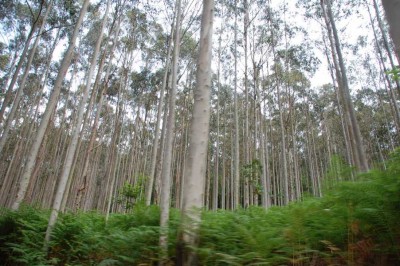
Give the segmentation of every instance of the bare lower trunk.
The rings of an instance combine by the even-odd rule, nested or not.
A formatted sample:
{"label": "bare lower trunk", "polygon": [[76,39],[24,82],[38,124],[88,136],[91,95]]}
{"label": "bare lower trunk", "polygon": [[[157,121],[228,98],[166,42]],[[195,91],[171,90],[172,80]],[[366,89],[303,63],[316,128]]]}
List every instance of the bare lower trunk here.
{"label": "bare lower trunk", "polygon": [[64,163],[57,189],[53,203],[52,210],[49,221],[45,238],[49,242],[52,230],[57,220],[58,215],[65,192],[68,181],[70,177],[70,172],[78,144],[78,139],[82,125],[82,121],[86,104],[87,102],[91,85],[91,82],[96,64],[98,55],[103,37],[103,33],[106,21],[111,0],[108,0],[107,6],[97,42],[96,41],[95,49],[92,56],[90,68],[88,72],[85,89],[84,89],[82,97],[80,101],[77,113],[77,118],[73,127],[72,132],[72,138],[67,150],[67,152]]}
{"label": "bare lower trunk", "polygon": [[234,154],[233,158],[234,168],[234,173],[233,194],[233,199],[234,209],[240,207],[240,171],[239,166],[240,162],[239,145],[239,124],[238,105],[237,74],[237,60],[238,62],[237,55],[237,0],[235,0],[235,12],[234,43],[234,85],[235,89],[234,94],[234,119],[235,123],[234,127],[235,129]]}
{"label": "bare lower trunk", "polygon": [[365,152],[362,138],[355,112],[353,104],[351,100],[350,91],[345,67],[337,31],[331,8],[331,0],[323,0],[321,3],[328,32],[328,36],[331,44],[333,57],[334,60],[339,87],[343,101],[345,115],[349,120],[349,130],[353,156],[354,156],[356,165],[359,170],[364,172],[369,170],[368,163]]}
{"label": "bare lower trunk", "polygon": [[194,94],[194,106],[190,134],[189,154],[185,171],[183,210],[183,226],[184,230],[181,240],[180,238],[182,251],[180,261],[182,265],[197,265],[197,259],[194,253],[187,248],[190,246],[195,246],[198,242],[197,230],[201,219],[201,208],[203,207],[205,179],[207,163],[207,154],[209,131],[210,105],[211,78],[212,72],[211,68],[212,46],[213,17],[214,15],[214,0],[204,0],[201,26],[199,54],[197,64],[196,87]]}
{"label": "bare lower trunk", "polygon": [[[154,179],[156,167],[159,141],[161,128],[161,117],[164,104],[164,100],[165,90],[167,85],[167,81],[170,62],[170,58],[172,49],[172,45],[170,45],[168,49],[168,53],[166,58],[165,69],[163,80],[162,87],[160,91],[160,97],[158,105],[156,125],[155,134],[153,143],[152,158],[151,162],[150,173],[145,194],[145,202],[148,207],[151,203],[151,200],[153,192],[154,183]],[[171,29],[171,33],[170,44],[172,43],[173,29]]]}
{"label": "bare lower trunk", "polygon": [[[84,159],[81,176],[81,188],[78,192],[77,198],[85,198],[84,204],[79,200],[76,204],[78,208],[82,206],[84,207],[84,210],[90,210],[93,203],[92,199],[93,199],[92,194],[95,190],[95,180],[92,179],[88,173],[89,171],[89,163],[92,157],[93,150],[95,149],[94,146],[97,135],[99,121],[104,101],[104,97],[111,70],[111,64],[109,64],[106,71],[104,81],[105,84],[103,84],[99,93],[99,99],[96,108],[96,113],[93,124],[90,131],[91,132],[89,141]],[[118,20],[117,25],[115,31],[114,40],[111,47],[109,51],[105,51],[100,63],[99,69],[93,89],[97,89],[97,85],[100,81],[102,73],[102,70],[104,66],[106,53],[110,54],[109,62],[111,62],[113,58],[113,53],[116,46],[118,42],[118,37],[120,29],[120,24],[121,20]]]}
{"label": "bare lower trunk", "polygon": [[178,65],[180,48],[181,11],[181,1],[177,0],[175,13],[176,15],[176,23],[173,55],[172,74],[172,80],[169,98],[169,112],[167,124],[163,165],[162,171],[163,173],[161,181],[161,195],[160,206],[161,210],[160,223],[160,236],[159,243],[162,251],[160,264],[164,264],[166,258],[168,247],[168,229],[171,187],[172,157],[173,144],[175,128],[175,109],[177,86]]}

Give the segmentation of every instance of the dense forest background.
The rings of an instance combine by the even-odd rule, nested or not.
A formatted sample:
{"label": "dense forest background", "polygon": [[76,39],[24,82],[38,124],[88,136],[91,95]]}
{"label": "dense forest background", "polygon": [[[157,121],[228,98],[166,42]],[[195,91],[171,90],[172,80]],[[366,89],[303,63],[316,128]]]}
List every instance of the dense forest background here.
{"label": "dense forest background", "polygon": [[[113,213],[127,213],[139,205],[160,205],[162,210],[183,207],[185,173],[192,168],[189,157],[190,143],[195,137],[190,130],[197,86],[201,79],[196,79],[199,51],[201,22],[203,5],[200,1],[186,0],[169,1],[115,0],[100,1],[4,0],[0,2],[0,134],[0,206],[16,210],[23,204],[53,210],[48,227],[53,227],[59,213],[95,210],[108,216]],[[400,92],[399,59],[389,34],[389,29],[380,1],[375,0],[273,1],[228,0],[215,2],[212,50],[210,98],[211,112],[208,136],[204,185],[194,187],[201,192],[201,201],[206,210],[232,210],[254,206],[268,208],[287,205],[310,196],[320,197],[338,182],[356,180],[358,175],[372,169],[386,170],[389,156],[399,144],[400,121],[399,102]]]}
{"label": "dense forest background", "polygon": [[[357,167],[350,120],[340,91],[337,71],[347,74],[347,83],[362,139],[362,144],[369,167],[380,165],[398,144],[399,116],[398,110],[399,84],[386,73],[398,65],[390,40],[381,7],[374,1],[336,1],[332,3],[332,18],[325,21],[319,2],[298,2],[295,9],[285,1],[274,5],[265,2],[227,2],[217,3],[214,41],[211,126],[208,154],[205,206],[213,209],[262,204],[260,195],[266,186],[270,205],[282,205],[308,194],[321,195],[323,185],[337,180],[354,178],[352,167]],[[155,180],[152,202],[159,202],[160,181],[168,108],[165,104],[171,82],[170,59],[171,27],[173,20],[174,3],[154,4],[144,2],[112,1],[103,28],[102,23],[106,5],[104,1],[90,4],[85,18],[79,30],[69,69],[61,83],[54,110],[46,110],[69,40],[83,1],[5,1],[1,6],[1,36],[2,106],[0,120],[2,124],[1,153],[1,205],[11,207],[32,146],[45,111],[52,112],[35,159],[24,201],[47,208],[51,207],[57,183],[63,167],[75,124],[80,124],[78,143],[71,165],[63,208],[122,212],[126,206],[145,199],[146,182],[152,174]],[[172,206],[180,207],[182,182],[188,144],[188,129],[193,101],[194,77],[199,30],[200,2],[183,3],[177,85],[171,173],[172,179]],[[328,27],[336,21],[345,69],[336,69],[337,52],[330,42]],[[320,73],[332,74],[321,78],[331,83],[315,86],[311,83],[318,68]],[[82,102],[90,67],[95,69],[89,84],[89,102]],[[94,66],[91,62],[101,29],[103,38]],[[346,31],[351,23],[360,20],[363,27],[358,31]],[[128,200],[116,200],[123,189],[133,191]],[[79,105],[84,105],[84,119],[77,122]],[[239,203],[234,200],[235,186],[239,186]]]}

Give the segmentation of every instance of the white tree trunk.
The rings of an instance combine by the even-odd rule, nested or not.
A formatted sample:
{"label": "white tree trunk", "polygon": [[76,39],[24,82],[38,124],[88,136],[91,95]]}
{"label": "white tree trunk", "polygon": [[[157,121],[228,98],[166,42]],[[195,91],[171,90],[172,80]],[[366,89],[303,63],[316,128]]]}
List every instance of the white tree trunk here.
{"label": "white tree trunk", "polygon": [[28,58],[22,78],[20,83],[9,114],[7,118],[3,133],[0,140],[0,154],[1,154],[5,144],[8,137],[9,132],[12,126],[12,121],[13,123],[19,104],[19,103],[22,98],[25,85],[30,69],[35,53],[36,55],[36,50],[39,43],[40,38],[46,24],[47,19],[50,11],[52,7],[53,2],[50,2],[43,17],[41,26],[38,33],[34,43],[29,53]]}
{"label": "white tree trunk", "polygon": [[99,52],[101,44],[103,38],[103,34],[107,18],[111,0],[108,0],[106,9],[104,17],[102,22],[100,31],[92,57],[87,77],[85,88],[81,99],[79,105],[78,109],[77,118],[72,130],[72,139],[68,147],[67,152],[65,159],[63,168],[54,201],[46,233],[45,241],[49,242],[52,230],[56,222],[61,205],[62,201],[65,191],[66,186],[68,182],[72,165],[78,142],[78,138],[82,127],[82,122],[86,103],[88,99],[89,91],[91,86],[91,82],[96,65]]}
{"label": "white tree trunk", "polygon": [[[168,72],[170,68],[170,58],[172,51],[172,44],[168,48],[165,66],[165,71],[163,79],[162,87],[160,91],[160,97],[158,105],[156,125],[155,134],[153,143],[152,158],[150,169],[150,173],[148,181],[146,185],[145,200],[146,206],[149,206],[151,203],[152,194],[154,185],[154,179],[156,167],[158,150],[158,145],[160,137],[161,129],[161,117],[164,104],[165,91],[167,84]],[[170,45],[172,42],[172,36],[174,31],[172,26],[171,32]]]}
{"label": "white tree trunk", "polygon": [[175,128],[175,109],[177,85],[178,65],[180,49],[181,9],[181,1],[177,0],[175,13],[176,15],[176,22],[174,48],[173,52],[172,77],[171,89],[169,96],[169,112],[167,124],[164,157],[162,171],[163,173],[161,183],[161,193],[160,206],[161,210],[160,223],[160,236],[159,243],[162,250],[161,252],[162,256],[160,264],[163,264],[168,250],[168,228],[169,216],[171,187],[172,155],[173,144]]}
{"label": "white tree trunk", "polygon": [[[200,44],[197,66],[196,87],[194,94],[194,106],[190,134],[189,154],[187,160],[187,165],[185,169],[184,182],[183,215],[183,226],[184,230],[182,239],[184,248],[188,246],[192,246],[196,244],[198,238],[196,233],[201,219],[201,214],[200,210],[203,206],[204,189],[205,183],[207,161],[206,163],[207,154],[209,131],[210,107],[211,75],[212,41],[214,6],[214,0],[203,0],[203,9],[201,25]],[[196,261],[193,252],[185,255],[182,259],[183,265],[195,265]]]}
{"label": "white tree trunk", "polygon": [[8,88],[3,100],[0,110],[0,125],[3,121],[4,113],[6,109],[12,98],[12,92],[15,85],[17,81],[19,73],[25,61],[29,46],[31,41],[38,26],[38,22],[40,17],[40,12],[36,18],[35,17],[32,26],[25,42],[24,48],[19,58],[18,63],[15,70]]}
{"label": "white tree trunk", "polygon": [[74,55],[75,42],[79,33],[79,30],[82,23],[88,7],[90,0],[85,0],[82,7],[77,21],[74,28],[73,33],[69,42],[69,45],[61,64],[49,101],[47,105],[35,137],[28,155],[27,162],[21,178],[16,198],[12,207],[13,210],[17,210],[24,199],[35,164],[37,155],[45,134],[46,129],[49,123],[51,115],[54,111],[56,107],[59,96],[61,91],[62,83],[69,68],[72,59]]}
{"label": "white tree trunk", "polygon": [[233,204],[232,208],[235,209],[240,207],[240,171],[239,166],[240,162],[239,145],[239,122],[238,107],[237,73],[237,30],[237,0],[235,0],[235,15],[234,38],[234,86],[235,90],[234,95],[234,113],[235,129],[234,160],[234,168],[233,191]]}
{"label": "white tree trunk", "polygon": [[[346,69],[344,63],[339,39],[331,7],[331,0],[325,0],[321,2],[321,6],[323,10],[324,16],[327,26],[329,33],[333,37],[329,38],[331,43],[332,49],[336,50],[337,60],[339,65],[337,71],[338,75],[338,79],[344,102],[345,110],[349,118],[349,126],[350,132],[354,141],[352,143],[354,148],[353,153],[355,155],[357,167],[363,172],[368,171],[369,167],[365,152],[362,138],[360,130],[356,116],[353,104],[351,100],[350,91],[347,78]],[[326,9],[324,8],[326,3]]]}

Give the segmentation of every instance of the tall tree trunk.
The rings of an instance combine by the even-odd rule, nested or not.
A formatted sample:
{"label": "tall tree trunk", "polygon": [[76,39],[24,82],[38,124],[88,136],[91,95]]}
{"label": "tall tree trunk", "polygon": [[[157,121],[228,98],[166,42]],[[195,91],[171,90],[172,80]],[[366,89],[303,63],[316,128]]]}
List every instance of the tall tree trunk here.
{"label": "tall tree trunk", "polygon": [[223,141],[224,147],[223,145],[222,154],[222,164],[221,169],[222,167],[221,186],[221,209],[225,210],[227,208],[227,204],[228,200],[227,199],[227,195],[226,191],[228,190],[229,191],[227,188],[227,181],[228,181],[226,177],[226,148],[228,147],[225,147],[226,135],[226,126],[224,126]]}
{"label": "tall tree trunk", "polygon": [[70,177],[70,172],[78,143],[79,134],[82,127],[82,121],[86,104],[88,99],[89,93],[91,87],[91,83],[93,75],[95,69],[100,48],[103,38],[103,34],[107,19],[111,0],[108,0],[106,10],[102,21],[100,30],[98,38],[95,45],[95,49],[92,56],[85,86],[82,97],[80,101],[77,113],[77,118],[73,126],[72,133],[72,139],[68,147],[62,171],[58,185],[56,194],[54,199],[51,213],[46,232],[45,242],[50,241],[50,237],[54,226],[57,220],[61,205],[65,192],[68,181]]}
{"label": "tall tree trunk", "polygon": [[237,25],[237,0],[235,0],[235,7],[234,41],[234,110],[234,124],[235,132],[234,136],[235,138],[233,162],[234,163],[233,196],[233,208],[235,209],[240,207],[240,164],[239,143],[239,121],[238,108],[239,110],[238,103],[238,91],[237,65],[237,60],[238,62],[237,55],[237,30],[238,32]]}
{"label": "tall tree trunk", "polygon": [[180,46],[181,16],[181,0],[176,0],[176,9],[175,11],[176,19],[173,56],[172,72],[172,80],[169,98],[169,112],[167,124],[163,165],[162,170],[163,174],[161,182],[161,198],[160,205],[161,209],[160,224],[160,237],[159,242],[162,252],[161,264],[164,264],[166,258],[168,246],[168,228],[170,204],[171,184],[171,179],[172,153],[175,128],[175,111],[178,74]]}
{"label": "tall tree trunk", "polygon": [[212,48],[213,18],[214,14],[214,0],[203,0],[203,10],[201,23],[200,42],[199,52],[197,64],[196,87],[194,94],[194,104],[190,135],[189,153],[185,173],[183,208],[183,226],[182,237],[177,240],[181,242],[181,260],[177,265],[197,265],[198,263],[194,253],[187,247],[195,246],[198,241],[198,236],[197,232],[201,218],[201,210],[203,203],[206,170],[207,164],[206,160],[207,154],[209,131],[210,107],[211,79],[212,72],[211,68]]}
{"label": "tall tree trunk", "polygon": [[[279,122],[281,133],[280,137],[281,149],[280,148],[282,166],[280,170],[282,182],[283,196],[283,203],[288,204],[290,199],[289,196],[289,183],[288,170],[287,157],[286,152],[287,154],[286,141],[286,135],[284,123],[282,102],[281,89],[282,84],[278,73],[279,72],[278,65],[275,64],[275,75],[277,94],[278,107],[279,111]],[[272,48],[275,59],[276,57],[276,53],[274,48]]]}
{"label": "tall tree trunk", "polygon": [[172,25],[171,31],[167,56],[165,62],[165,69],[162,86],[160,91],[160,95],[157,112],[157,116],[155,133],[153,144],[152,156],[150,170],[149,178],[146,187],[145,202],[148,207],[151,203],[151,200],[153,192],[154,183],[154,179],[157,161],[158,147],[160,137],[161,125],[161,117],[164,104],[164,99],[165,91],[167,84],[168,73],[170,68],[170,58],[172,50],[172,37],[174,33],[174,28]]}
{"label": "tall tree trunk", "polygon": [[[2,92],[8,91],[7,90],[9,83],[10,80],[16,64],[17,63],[18,51],[18,46],[14,48],[14,54],[8,70],[5,78],[3,87],[1,89]],[[3,98],[3,103],[1,104],[4,104],[4,100]]]}
{"label": "tall tree trunk", "polygon": [[54,86],[53,90],[51,94],[38,130],[35,136],[34,141],[31,148],[29,152],[27,161],[19,186],[17,196],[13,205],[11,209],[17,210],[24,199],[29,182],[35,165],[36,159],[40,146],[44,137],[46,129],[49,123],[51,114],[53,113],[56,107],[57,103],[61,90],[62,83],[67,72],[74,54],[75,43],[78,36],[80,27],[82,23],[88,7],[90,0],[85,0],[81,9],[70,40],[68,48],[61,63],[60,67]]}
{"label": "tall tree trunk", "polygon": [[[56,134],[52,135],[52,144],[55,148],[47,152],[52,159],[51,164],[54,168],[54,170],[45,180],[38,179],[38,172],[42,165],[44,158],[43,153],[44,155],[47,146],[51,146],[45,143],[50,130],[54,129],[52,122],[54,119],[55,111],[52,115],[49,125],[46,130],[44,139],[37,156],[35,171],[33,171],[30,182],[30,187],[36,186],[39,193],[34,190],[30,191],[28,186],[28,191],[25,197],[27,202],[40,201],[43,208],[50,208],[51,206],[55,188],[58,175],[61,169],[62,161],[65,156],[64,148],[68,142],[69,132],[68,128],[66,125],[68,106],[65,104],[61,117],[59,118],[60,124],[59,130],[57,130]],[[72,100],[71,88],[78,70],[77,63],[75,63],[71,74],[68,88],[66,89],[67,93],[64,100],[66,102]],[[43,91],[46,78],[46,73],[44,73],[43,82],[36,98],[36,102],[37,104],[35,112],[35,117],[38,117],[38,110],[40,106],[39,102]],[[24,150],[29,152],[30,142],[27,142]],[[38,194],[41,199],[34,199]],[[30,129],[30,136],[33,129]],[[56,49],[54,45],[52,49]]]}
{"label": "tall tree trunk", "polygon": [[389,24],[390,28],[390,34],[395,46],[397,58],[399,62],[400,58],[400,6],[400,0],[382,0],[382,3],[385,10],[387,20]]}
{"label": "tall tree trunk", "polygon": [[12,98],[12,95],[13,89],[17,81],[19,73],[25,61],[29,46],[34,34],[36,30],[39,25],[40,20],[40,16],[43,8],[44,0],[42,0],[40,4],[40,9],[38,14],[36,18],[33,18],[33,22],[25,43],[24,48],[22,52],[15,70],[10,83],[7,90],[3,101],[0,110],[0,125],[3,121],[4,113],[6,109]]}
{"label": "tall tree trunk", "polygon": [[[353,166],[355,165],[355,161],[353,157],[351,144],[350,143],[350,139],[348,129],[346,125],[348,124],[348,121],[343,113],[342,107],[343,105],[341,102],[340,89],[339,91],[340,82],[336,79],[338,78],[338,74],[336,71],[336,77],[335,79],[334,68],[332,65],[330,60],[328,48],[326,43],[324,39],[323,41],[324,45],[324,51],[328,62],[328,66],[330,74],[332,80],[332,84],[335,90],[336,97],[337,101],[337,107],[341,124],[343,137],[345,145],[346,154],[347,162],[349,166]],[[336,54],[332,53],[333,57],[333,60],[335,60],[335,55]],[[334,62],[335,66],[337,65],[337,61]]]}
{"label": "tall tree trunk", "polygon": [[340,43],[331,7],[331,0],[322,0],[321,3],[329,35],[333,36],[333,39],[329,38],[332,48],[336,50],[337,60],[339,65],[337,71],[339,86],[341,90],[342,97],[344,102],[345,110],[349,118],[350,123],[349,127],[351,136],[354,141],[352,146],[353,148],[353,155],[355,155],[357,168],[361,171],[364,172],[368,171],[369,167],[365,152],[362,138],[355,112],[353,104],[351,100],[350,91],[347,76],[346,70],[341,50]]}
{"label": "tall tree trunk", "polygon": [[113,139],[112,143],[111,152],[109,172],[108,172],[106,177],[107,181],[107,187],[106,196],[108,192],[108,197],[106,197],[104,202],[106,217],[106,221],[108,221],[111,210],[112,199],[115,193],[116,175],[117,164],[119,160],[118,145],[120,141],[122,133],[123,118],[122,115],[124,107],[123,99],[123,95],[121,95],[121,103],[119,103],[120,106],[116,116],[115,125],[115,131],[113,135]]}
{"label": "tall tree trunk", "polygon": [[[80,155],[82,154],[81,149],[82,139],[83,141],[85,132],[94,132],[89,130],[91,123],[87,121],[94,111],[94,103],[99,91],[99,84],[102,76],[106,57],[111,53],[110,51],[116,46],[115,41],[114,40],[110,46],[105,46],[103,53],[99,60],[97,74],[93,85],[91,94],[82,124],[83,125],[76,150],[75,157],[71,171],[71,175],[74,176],[78,158],[81,159]],[[84,174],[78,174],[75,180],[69,179],[60,211],[64,211],[69,198],[69,194],[73,189],[75,193],[71,208],[78,210],[81,207],[83,195],[87,192],[88,188],[87,176],[86,175],[88,164],[90,149],[88,148],[83,156],[83,166],[79,170]],[[118,13],[124,5],[120,3],[120,5],[116,5],[111,24],[107,36],[111,36],[111,35],[115,29],[116,34],[114,35],[118,36],[119,24],[121,19]],[[95,128],[95,134],[90,134],[90,139],[93,145],[92,137],[97,135],[97,128]],[[107,77],[104,83],[107,84]],[[111,46],[111,50],[107,48]],[[117,21],[117,28],[115,26]],[[71,189],[72,184],[74,187]]]}
{"label": "tall tree trunk", "polygon": [[[163,173],[163,170],[162,170],[164,163],[165,144],[166,140],[166,131],[167,127],[166,125],[168,117],[168,112],[169,114],[168,108],[169,104],[165,104],[164,106],[163,123],[160,139],[160,152],[159,156],[160,160],[158,163],[156,171],[155,184],[155,192],[154,201],[158,204],[160,203],[160,199],[161,195],[160,196],[161,184],[161,177]],[[169,80],[168,84],[172,84],[172,74],[169,75]],[[167,102],[169,102],[170,92],[166,95]]]}
{"label": "tall tree trunk", "polygon": [[[367,4],[369,16],[373,32],[377,51],[379,56],[378,57],[379,62],[382,67],[385,74],[385,83],[387,87],[388,93],[390,97],[390,101],[392,108],[394,112],[394,120],[398,134],[400,134],[400,113],[396,99],[395,94],[393,90],[392,84],[389,78],[386,74],[388,70],[385,65],[384,57],[377,35],[372,16],[368,5]],[[390,53],[389,46],[386,39],[386,35],[384,33],[382,28],[381,28],[381,32],[384,39],[384,46],[388,53],[392,68],[395,68],[394,63]],[[375,0],[374,0],[374,4],[376,12],[378,18],[379,26],[382,27],[381,22],[380,18],[378,16],[379,14],[378,8]],[[398,80],[396,80],[396,85],[400,84]],[[369,72],[371,76],[371,68]]]}
{"label": "tall tree trunk", "polygon": [[[285,127],[284,125],[282,101],[280,86],[282,85],[278,81],[277,86],[277,96],[278,100],[279,116],[279,121],[281,133],[280,132],[281,142],[281,151],[280,149],[282,163],[281,170],[283,185],[284,198],[283,200],[284,204],[288,204],[290,199],[289,196],[289,185],[288,168],[287,159],[286,136]],[[278,80],[280,78],[277,78],[277,82]]]}
{"label": "tall tree trunk", "polygon": [[[101,87],[99,99],[96,108],[96,113],[90,132],[91,132],[89,141],[84,159],[81,176],[81,186],[83,189],[78,192],[77,198],[85,198],[85,202],[84,206],[83,203],[84,210],[88,210],[92,208],[93,200],[92,194],[95,190],[95,180],[89,178],[89,163],[92,157],[92,153],[95,148],[94,147],[95,141],[97,136],[98,126],[99,121],[102,108],[103,108],[104,98],[109,80],[111,69],[111,63],[108,64],[105,76],[104,81]],[[115,29],[114,39],[109,51],[105,50],[102,59],[101,57],[99,68],[93,89],[93,90],[97,90],[98,84],[100,83],[102,72],[105,62],[106,53],[110,54],[109,62],[112,62],[115,48],[117,46],[121,20],[119,18]],[[80,204],[81,206],[80,200],[77,203],[79,208]]]}
{"label": "tall tree trunk", "polygon": [[[279,171],[282,180],[281,187],[283,191],[283,204],[289,204],[289,183],[288,170],[287,159],[286,136],[284,122],[283,113],[281,89],[282,84],[281,79],[278,72],[283,70],[279,70],[278,65],[277,54],[274,46],[272,46],[272,51],[274,59],[276,62],[274,66],[276,87],[276,91],[278,104],[279,113],[280,135],[280,140],[281,146],[280,153],[280,157],[282,164]],[[274,28],[272,24],[271,17],[269,21],[269,26],[272,38],[272,42],[274,42],[275,36]],[[269,8],[269,13],[272,14],[271,8]]]}
{"label": "tall tree trunk", "polygon": [[[392,70],[396,67],[392,54],[392,50],[389,43],[387,36],[387,32],[385,31],[383,23],[380,14],[378,5],[376,0],[373,0],[373,3],[379,28],[382,36],[383,44],[384,47],[386,51]],[[395,81],[398,94],[400,98],[400,82],[397,78]],[[367,3],[367,7],[371,21],[371,23],[372,27],[374,27],[369,5]],[[375,39],[377,39],[376,32],[374,28],[373,29]],[[396,7],[400,9],[400,4]],[[400,58],[397,58],[399,63]],[[398,11],[398,14],[400,14],[400,11]],[[379,42],[377,42],[378,44],[378,48],[379,46]],[[397,32],[400,33],[400,31]],[[396,53],[397,49],[395,52]]]}
{"label": "tall tree trunk", "polygon": [[[244,79],[245,101],[244,105],[245,111],[245,123],[244,142],[245,148],[244,146],[245,157],[244,164],[250,164],[250,146],[249,123],[249,112],[250,108],[249,103],[249,96],[248,73],[248,38],[249,16],[249,8],[248,1],[244,0],[243,3],[244,13],[245,11],[244,18],[243,36],[244,40]],[[244,181],[244,195],[243,193],[244,200],[243,204],[246,209],[249,205],[249,177],[245,174]]]}
{"label": "tall tree trunk", "polygon": [[[213,182],[212,210],[214,210],[214,211],[218,209],[218,203],[219,181],[219,164],[220,142],[220,99],[221,81],[220,77],[221,67],[221,44],[222,40],[221,36],[222,34],[222,30],[221,30],[218,42],[218,58],[217,81],[217,104],[216,109],[217,115],[216,113],[217,131],[216,141],[215,162],[215,170]],[[222,194],[220,198],[224,197]]]}
{"label": "tall tree trunk", "polygon": [[[20,101],[22,98],[25,85],[30,69],[35,53],[36,55],[36,50],[42,33],[49,14],[52,7],[53,2],[51,1],[48,6],[45,13],[41,23],[42,23],[38,32],[38,34],[32,47],[28,54],[28,58],[23,75],[16,94],[9,114],[7,118],[3,132],[0,141],[0,154],[1,154],[5,144],[8,137],[8,134],[12,126],[12,122],[14,121],[15,115],[19,106]],[[0,118],[1,119],[1,114]]]}
{"label": "tall tree trunk", "polygon": [[[269,165],[269,161],[267,145],[268,137],[268,132],[264,131],[266,127],[264,121],[265,121],[263,113],[262,106],[266,107],[266,104],[261,102],[261,96],[259,86],[259,73],[260,69],[256,62],[253,62],[253,69],[254,75],[253,80],[254,84],[254,88],[256,95],[257,100],[256,105],[257,105],[256,114],[258,116],[259,124],[258,129],[258,133],[260,144],[260,149],[261,173],[260,184],[261,182],[261,203],[262,207],[267,208],[271,207],[270,192],[270,188]],[[258,205],[258,202],[255,203]]]}

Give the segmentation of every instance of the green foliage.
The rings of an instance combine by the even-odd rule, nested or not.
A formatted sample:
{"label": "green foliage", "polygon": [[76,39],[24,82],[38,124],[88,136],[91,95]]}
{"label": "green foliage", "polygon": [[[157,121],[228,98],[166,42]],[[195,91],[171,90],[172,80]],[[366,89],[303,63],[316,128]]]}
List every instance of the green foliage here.
{"label": "green foliage", "polygon": [[6,70],[8,65],[10,61],[10,57],[7,52],[5,48],[6,48],[6,45],[2,42],[0,42],[0,71],[4,71]]}
{"label": "green foliage", "polygon": [[391,153],[391,155],[388,161],[388,165],[387,175],[392,177],[396,180],[391,180],[397,183],[398,186],[398,178],[395,178],[399,176],[400,176],[400,148]]}
{"label": "green foliage", "polygon": [[100,240],[102,239],[105,226],[105,221],[104,217],[96,213],[90,212],[92,213],[70,213],[60,214],[60,216],[57,224],[53,231],[52,240],[50,246],[51,246],[49,256],[53,261],[63,265],[72,263],[78,261],[85,262],[88,264],[96,260],[92,259],[97,257],[96,251],[100,250],[103,244]]}
{"label": "green foliage", "polygon": [[[95,212],[83,213],[70,213],[60,214],[58,221],[53,231],[52,239],[49,248],[49,253],[45,254],[43,250],[44,238],[48,220],[49,212],[29,207],[24,207],[17,212],[4,210],[0,218],[0,265],[127,265],[150,264],[158,260],[159,222],[160,215],[158,206],[145,207],[138,205],[133,208],[131,213],[124,215],[119,214],[111,215],[106,224],[104,215]],[[170,255],[174,254],[174,249],[179,221],[179,213],[175,210],[171,210]]]}
{"label": "green foliage", "polygon": [[351,180],[353,172],[354,169],[350,166],[338,155],[333,155],[330,160],[329,167],[325,175],[324,180],[324,187],[325,189],[329,189],[333,187],[337,182],[342,181],[346,181]]}
{"label": "green foliage", "polygon": [[[195,249],[199,256],[200,265],[398,265],[400,261],[400,229],[397,224],[400,218],[400,150],[396,150],[387,163],[387,170],[374,170],[357,177],[355,181],[342,181],[332,185],[323,198],[307,198],[300,202],[284,207],[273,207],[266,210],[259,207],[253,207],[231,211],[204,212],[200,232],[199,247]],[[160,212],[157,206],[146,207],[137,203],[128,214],[113,214],[106,223],[103,215],[94,212],[88,213],[62,213],[54,229],[49,255],[44,254],[42,248],[49,212],[29,207],[23,207],[17,212],[4,210],[0,218],[0,265],[151,265],[157,263],[159,255],[158,241]],[[179,211],[173,209],[170,216],[169,245],[169,256],[173,262],[180,217]]]}
{"label": "green foliage", "polygon": [[255,159],[250,163],[242,166],[240,171],[241,173],[241,177],[243,178],[247,178],[249,181],[254,187],[254,193],[257,194],[261,194],[262,187],[259,183],[259,176],[261,175],[262,167],[261,163],[259,160]]}
{"label": "green foliage", "polygon": [[135,184],[133,185],[128,182],[125,182],[123,186],[119,191],[119,194],[116,200],[118,204],[122,204],[127,210],[131,209],[137,204],[143,203],[144,199],[144,190],[146,182],[146,181],[148,177],[143,175],[139,175]]}
{"label": "green foliage", "polygon": [[400,70],[399,66],[394,67],[392,70],[385,71],[387,72],[384,72],[394,80],[397,81],[400,79]]}
{"label": "green foliage", "polygon": [[0,55],[0,71],[5,71],[10,60],[9,56],[5,55]]}
{"label": "green foliage", "polygon": [[0,265],[34,265],[45,264],[46,259],[43,250],[44,238],[49,216],[49,212],[25,206],[21,206],[19,211],[15,212],[4,210],[0,218]]}
{"label": "green foliage", "polygon": [[[253,264],[288,265],[345,265],[349,264],[358,265],[382,265],[381,261],[386,260],[386,265],[394,265],[400,262],[399,249],[400,230],[397,225],[400,217],[400,150],[392,154],[387,171],[375,170],[361,176],[356,182],[344,181],[332,185],[333,187],[324,198],[308,198],[299,203],[294,203],[286,207],[280,208],[276,207],[266,210],[259,208],[251,208],[247,210],[210,212],[205,212],[201,232],[200,247],[198,251],[203,265],[249,265]],[[349,180],[350,168],[342,164],[340,169],[336,167],[330,171],[343,174],[339,180]],[[336,165],[341,164],[335,157]]]}

